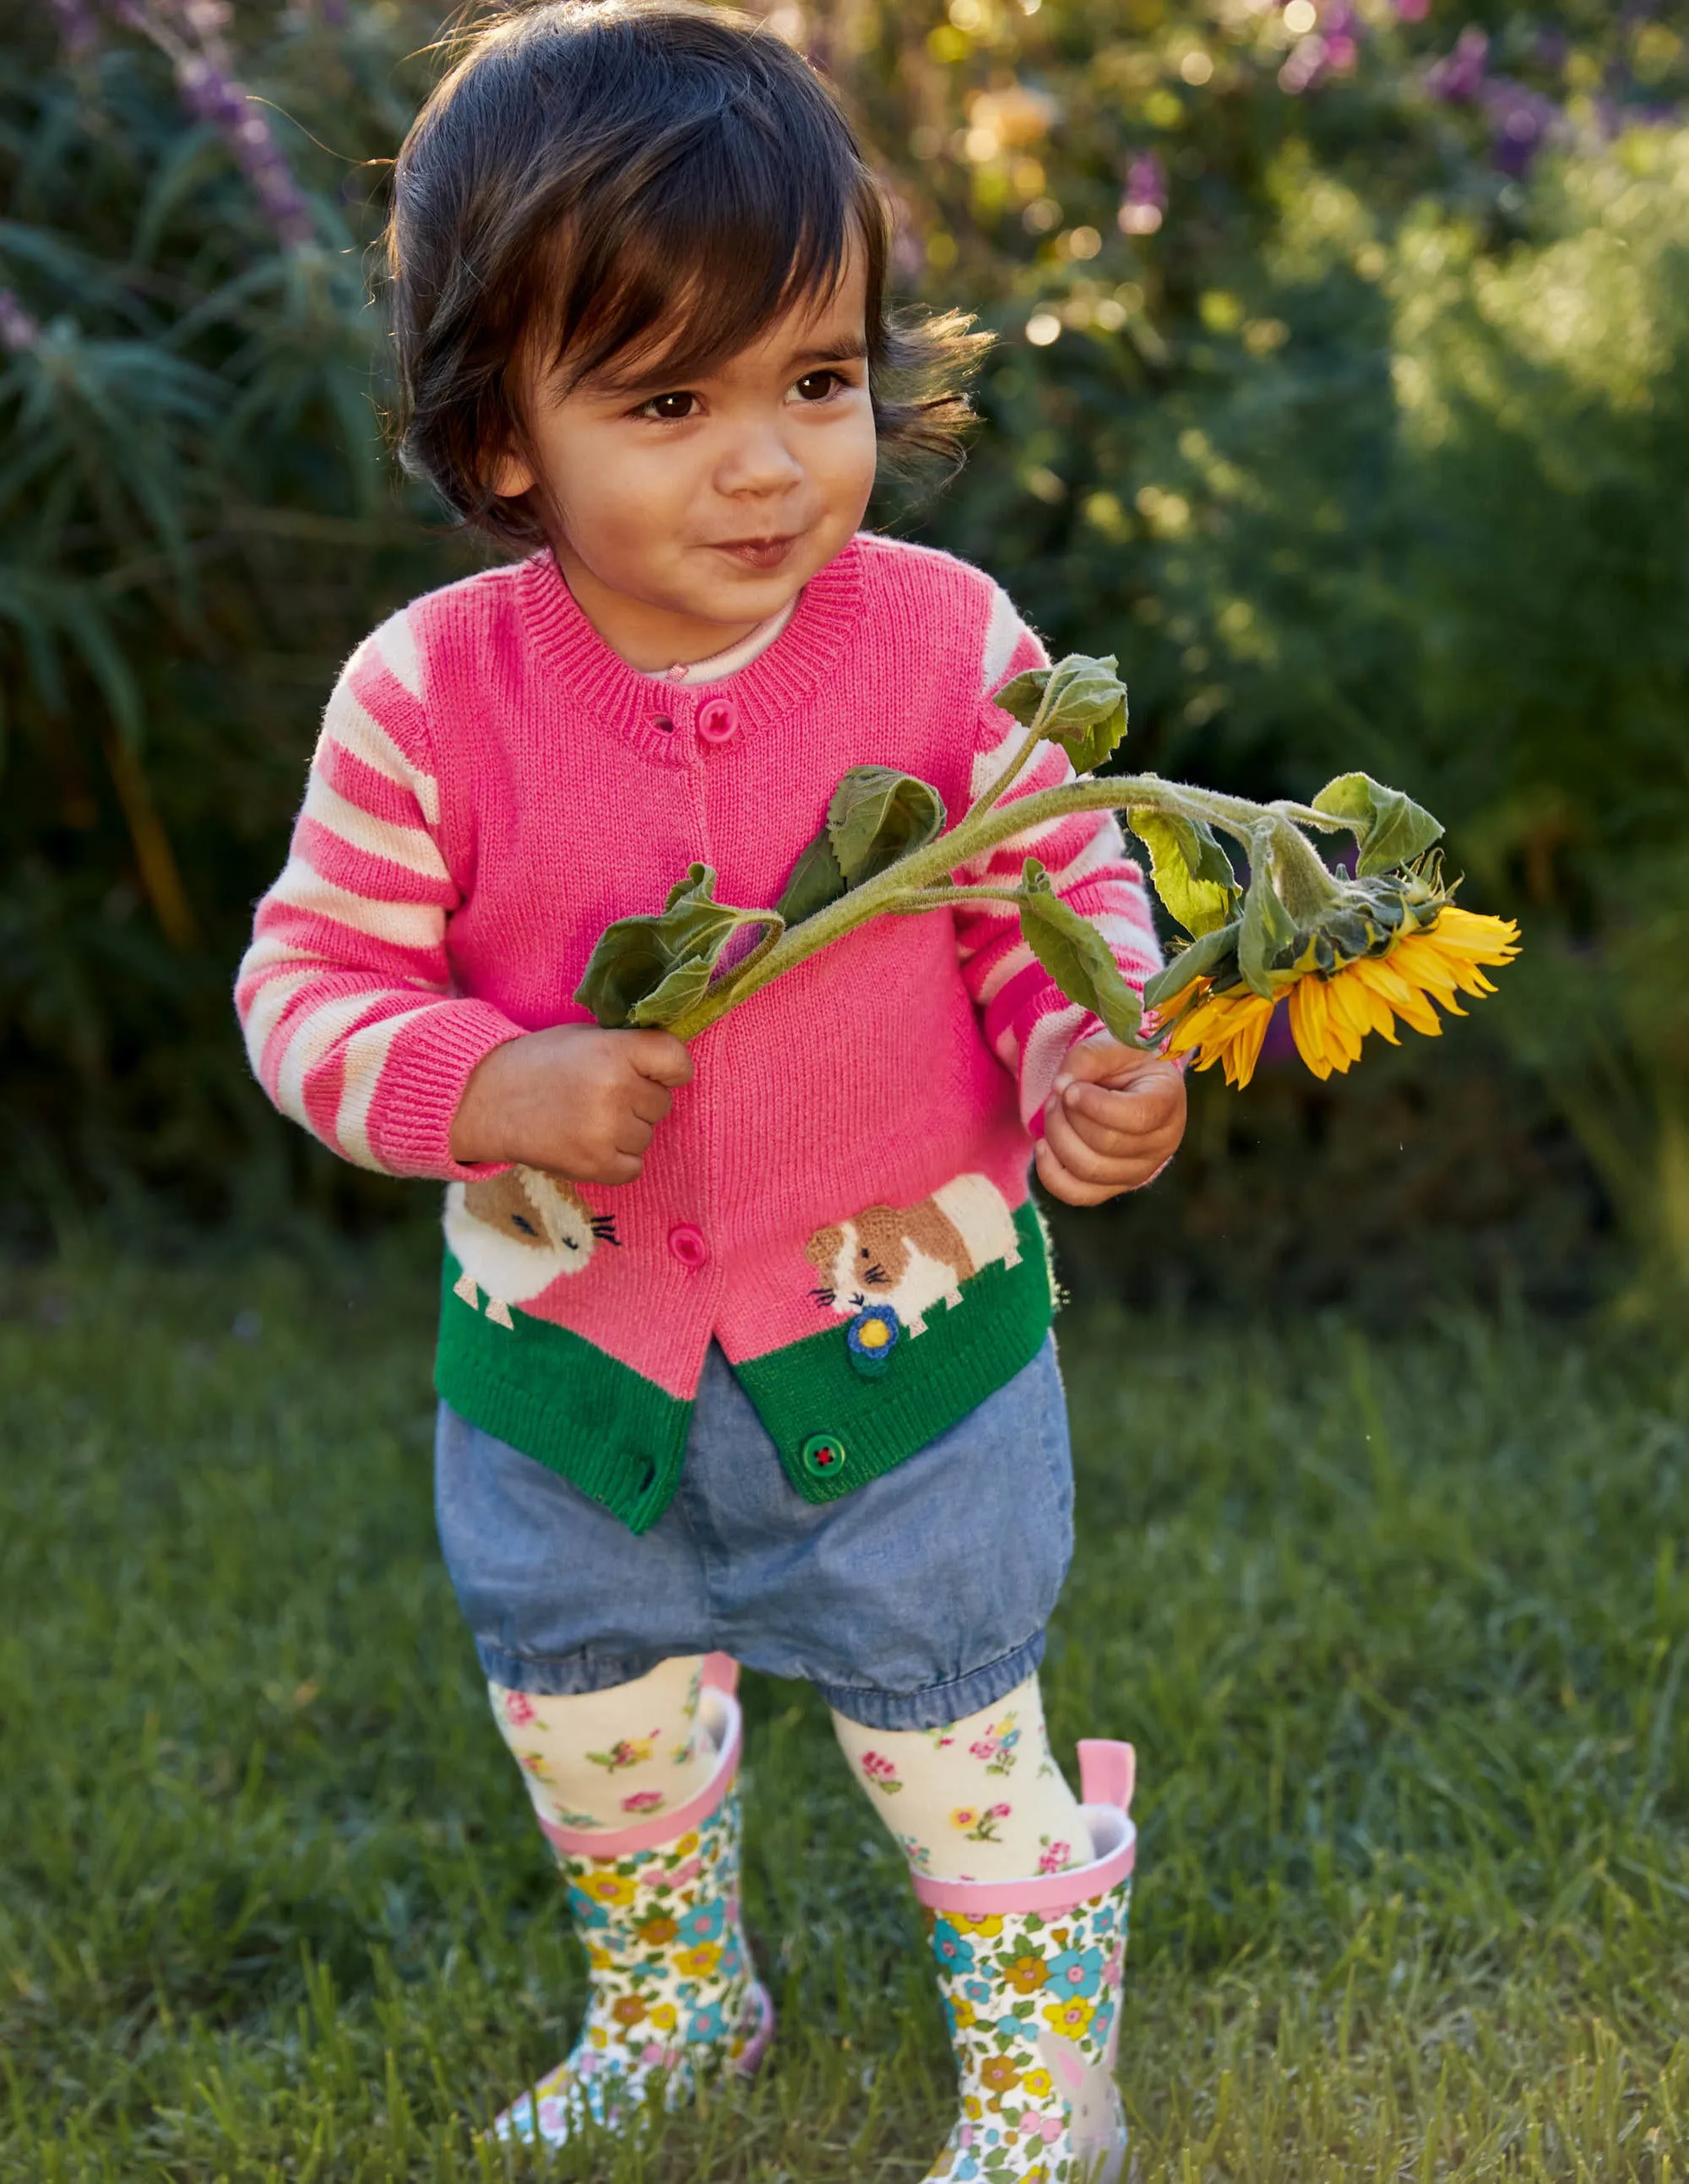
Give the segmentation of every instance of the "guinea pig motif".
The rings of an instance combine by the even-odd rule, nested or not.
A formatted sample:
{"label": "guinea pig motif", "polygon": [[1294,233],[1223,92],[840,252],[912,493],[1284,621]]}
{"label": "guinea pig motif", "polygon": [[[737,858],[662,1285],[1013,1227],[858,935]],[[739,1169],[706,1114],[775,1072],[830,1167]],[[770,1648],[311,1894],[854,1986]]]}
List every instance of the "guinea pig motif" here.
{"label": "guinea pig motif", "polygon": [[477,1288],[488,1291],[487,1317],[500,1325],[512,1326],[508,1306],[534,1300],[558,1278],[583,1271],[599,1243],[617,1244],[612,1216],[594,1214],[570,1181],[542,1170],[518,1165],[497,1176],[451,1184],[448,1189],[443,1223],[447,1240],[463,1271],[455,1292],[474,1308],[477,1306]]}
{"label": "guinea pig motif", "polygon": [[822,1278],[814,1294],[818,1302],[842,1317],[851,1317],[874,1305],[889,1306],[911,1338],[926,1332],[926,1312],[941,1300],[952,1310],[962,1303],[962,1284],[985,1265],[999,1262],[1011,1269],[1021,1262],[1013,1217],[1001,1192],[982,1173],[964,1173],[911,1207],[872,1205],[842,1223],[817,1230],[807,1241],[806,1256]]}

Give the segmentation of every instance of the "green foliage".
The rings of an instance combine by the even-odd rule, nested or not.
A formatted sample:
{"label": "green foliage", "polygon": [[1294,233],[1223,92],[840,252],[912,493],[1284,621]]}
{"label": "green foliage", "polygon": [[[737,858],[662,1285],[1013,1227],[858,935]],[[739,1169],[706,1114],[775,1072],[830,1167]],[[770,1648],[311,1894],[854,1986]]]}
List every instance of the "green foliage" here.
{"label": "green foliage", "polygon": [[733,908],[714,900],[716,875],[711,867],[694,862],[685,880],[674,883],[662,913],[630,916],[610,924],[599,936],[573,998],[607,1028],[667,1026],[700,1000],[727,944],[745,928],[770,927],[777,934],[783,927],[777,913]]}
{"label": "green foliage", "polygon": [[[1484,1017],[1574,1122],[1651,1278],[1689,1269],[1689,794],[1681,762],[1689,656],[1677,480],[1689,469],[1689,142],[1669,119],[1688,92],[1682,7],[1435,5],[1419,24],[1360,10],[1352,65],[1311,59],[1279,9],[1205,0],[820,0],[781,14],[827,62],[894,178],[904,211],[899,277],[935,304],[971,304],[1001,338],[979,387],[984,421],[967,471],[942,500],[884,512],[990,567],[1059,650],[1112,646],[1132,688],[1139,763],[1268,795],[1363,767],[1441,813],[1471,905],[1522,915],[1526,953]],[[430,74],[431,13],[399,5],[242,11],[238,62],[308,202],[315,242],[282,245],[224,141],[186,114],[161,55],[108,20],[92,53],[67,64],[36,0],[0,0],[0,281],[41,330],[0,366],[0,677],[6,701],[0,826],[0,1064],[8,1178],[47,1161],[102,1195],[137,1170],[211,1206],[322,1171],[247,1084],[226,1001],[251,900],[278,866],[317,711],[340,659],[393,605],[471,565],[394,485],[381,451],[382,329],[363,287],[381,173]],[[1432,97],[1424,71],[1472,19],[1491,36],[1482,95]],[[1494,158],[1506,99],[1529,95],[1560,114],[1530,173]],[[805,878],[807,911],[833,889],[823,868]]]}
{"label": "green foliage", "polygon": [[1368,878],[1412,863],[1430,849],[1445,832],[1440,822],[1400,792],[1376,782],[1365,773],[1352,773],[1332,780],[1312,799],[1313,808],[1347,822],[1353,827],[1359,852],[1355,868],[1357,878]]}
{"label": "green foliage", "polygon": [[397,493],[380,443],[381,320],[366,299],[364,253],[379,217],[365,161],[390,153],[426,81],[430,17],[392,8],[242,14],[242,70],[308,198],[314,242],[283,243],[222,137],[187,115],[163,55],[102,14],[100,42],[73,64],[54,55],[52,11],[31,0],[0,3],[0,289],[10,293],[0,351],[0,1125],[8,1151],[0,1196],[14,1209],[45,1169],[65,1178],[74,1195],[105,1196],[137,1178],[167,1183],[205,1212],[296,1186],[309,1163],[247,1080],[227,996],[254,898],[278,867],[324,696],[353,644],[398,603],[470,565],[429,528],[426,505]]}
{"label": "green foliage", "polygon": [[1190,935],[1198,938],[1229,922],[1236,913],[1240,891],[1230,861],[1206,821],[1182,813],[1146,807],[1130,807],[1126,816],[1131,830],[1151,853],[1152,883],[1167,912]]}
{"label": "green foliage", "polygon": [[1138,994],[1126,983],[1109,946],[1095,926],[1056,894],[1039,860],[1028,857],[1024,862],[1019,914],[1021,931],[1028,947],[1069,1000],[1096,1015],[1116,1039],[1136,1046],[1141,1009]]}
{"label": "green foliage", "polygon": [[[1340,767],[1397,781],[1443,817],[1470,906],[1521,916],[1526,954],[1486,1022],[1547,1084],[1578,1130],[1653,1279],[1689,1281],[1689,793],[1680,758],[1689,699],[1689,587],[1675,481],[1689,471],[1689,139],[1672,119],[1688,91],[1685,8],[1434,7],[1424,24],[1396,26],[1368,9],[1353,72],[1288,95],[1283,14],[1186,0],[1046,0],[1030,17],[995,0],[963,0],[946,14],[840,7],[832,58],[900,175],[923,291],[935,303],[972,299],[1001,339],[980,384],[985,421],[967,471],[928,520],[938,542],[985,558],[1056,648],[1115,644],[1132,690],[1137,762],[1232,788],[1309,793]],[[1429,96],[1424,70],[1474,19],[1490,31],[1489,83],[1550,100],[1560,116],[1528,175],[1492,159],[1493,106]],[[1160,162],[1168,200],[1118,225],[1123,182],[1140,159]]]}
{"label": "green foliage", "polygon": [[848,769],[830,800],[827,821],[827,836],[846,890],[862,884],[936,838],[945,825],[945,808],[937,791],[923,781],[884,766],[861,766]]}
{"label": "green foliage", "polygon": [[1129,696],[1117,673],[1114,656],[1100,659],[1074,654],[1048,667],[1024,671],[997,691],[995,701],[1024,725],[1034,727],[1039,738],[1062,744],[1078,773],[1088,773],[1103,766],[1127,733]]}
{"label": "green foliage", "polygon": [[[433,1240],[420,1232],[383,1251],[171,1272],[94,1248],[0,1291],[0,1707],[7,1746],[0,1780],[0,2176],[8,2184],[358,2184],[544,2176],[605,2184],[850,2184],[918,2177],[948,2128],[954,2085],[904,1863],[842,1765],[821,1702],[803,1686],[748,1677],[746,1919],[781,2012],[767,2075],[657,2126],[649,2145],[504,2165],[472,2141],[500,2101],[563,2053],[578,2019],[583,1975],[553,1864],[496,1728],[438,1557],[426,1485]],[[1224,2178],[1666,2184],[1689,2099],[1681,2026],[1689,1999],[1689,1722],[1678,1699],[1689,1615],[1680,1541],[1689,1522],[1689,1385],[1669,1345],[1516,1333],[1457,1316],[1436,1335],[1365,1340],[1330,1322],[1279,1338],[1134,1313],[1062,1323],[1078,1465],[1078,1552],[1044,1676],[1058,1758],[1092,1734],[1137,1743],[1140,1840],[1121,2065],[1145,2184]]]}

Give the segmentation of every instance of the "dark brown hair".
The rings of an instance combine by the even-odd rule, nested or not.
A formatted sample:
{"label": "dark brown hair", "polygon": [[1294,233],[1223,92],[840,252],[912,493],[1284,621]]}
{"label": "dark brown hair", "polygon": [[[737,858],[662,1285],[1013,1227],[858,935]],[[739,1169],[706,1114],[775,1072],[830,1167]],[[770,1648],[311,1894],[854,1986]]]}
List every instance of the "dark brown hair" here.
{"label": "dark brown hair", "polygon": [[399,367],[400,453],[407,468],[434,486],[460,519],[522,550],[545,541],[533,497],[500,499],[488,483],[495,458],[525,440],[513,369],[531,343],[568,384],[662,341],[661,370],[680,382],[713,370],[804,297],[831,291],[854,238],[866,259],[868,377],[883,455],[895,468],[926,455],[955,465],[969,410],[963,387],[983,341],[961,314],[917,319],[889,309],[885,292],[891,224],[887,203],[833,96],[807,64],[751,17],[683,0],[569,0],[500,11],[471,30],[406,138],[397,163],[387,246],[392,320]]}

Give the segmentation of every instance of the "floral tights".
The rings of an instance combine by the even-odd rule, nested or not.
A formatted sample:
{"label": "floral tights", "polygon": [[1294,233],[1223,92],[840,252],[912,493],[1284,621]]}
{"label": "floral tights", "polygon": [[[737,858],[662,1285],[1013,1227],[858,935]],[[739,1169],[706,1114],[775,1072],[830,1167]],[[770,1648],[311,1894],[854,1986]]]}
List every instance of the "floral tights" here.
{"label": "floral tights", "polygon": [[[922,1731],[873,1731],[835,1713],[834,1729],[853,1772],[916,1871],[934,1879],[983,1881],[1019,1879],[1087,1864],[1094,1854],[1085,1820],[1051,1752],[1037,1676],[1034,1674],[995,1704],[941,1728]],[[640,1680],[600,1692],[567,1697],[532,1696],[492,1685],[489,1691],[499,1729],[524,1774],[540,1819],[570,1830],[616,1830],[645,1823],[684,1804],[703,1787],[715,1760],[709,1741],[695,1733],[702,1659],[669,1659]]]}

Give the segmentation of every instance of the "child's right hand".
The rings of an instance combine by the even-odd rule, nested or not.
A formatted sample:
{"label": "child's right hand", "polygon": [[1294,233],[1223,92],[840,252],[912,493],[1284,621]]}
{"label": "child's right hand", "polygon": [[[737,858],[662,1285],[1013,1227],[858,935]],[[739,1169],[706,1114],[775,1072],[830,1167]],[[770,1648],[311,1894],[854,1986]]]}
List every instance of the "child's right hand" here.
{"label": "child's right hand", "polygon": [[638,1178],[655,1127],[669,1112],[674,1088],[690,1081],[694,1067],[688,1049],[670,1034],[657,1030],[605,1030],[588,1025],[566,1025],[524,1035],[490,1050],[471,1075],[452,1123],[450,1150],[461,1164],[515,1162],[578,1181],[618,1185]]}

